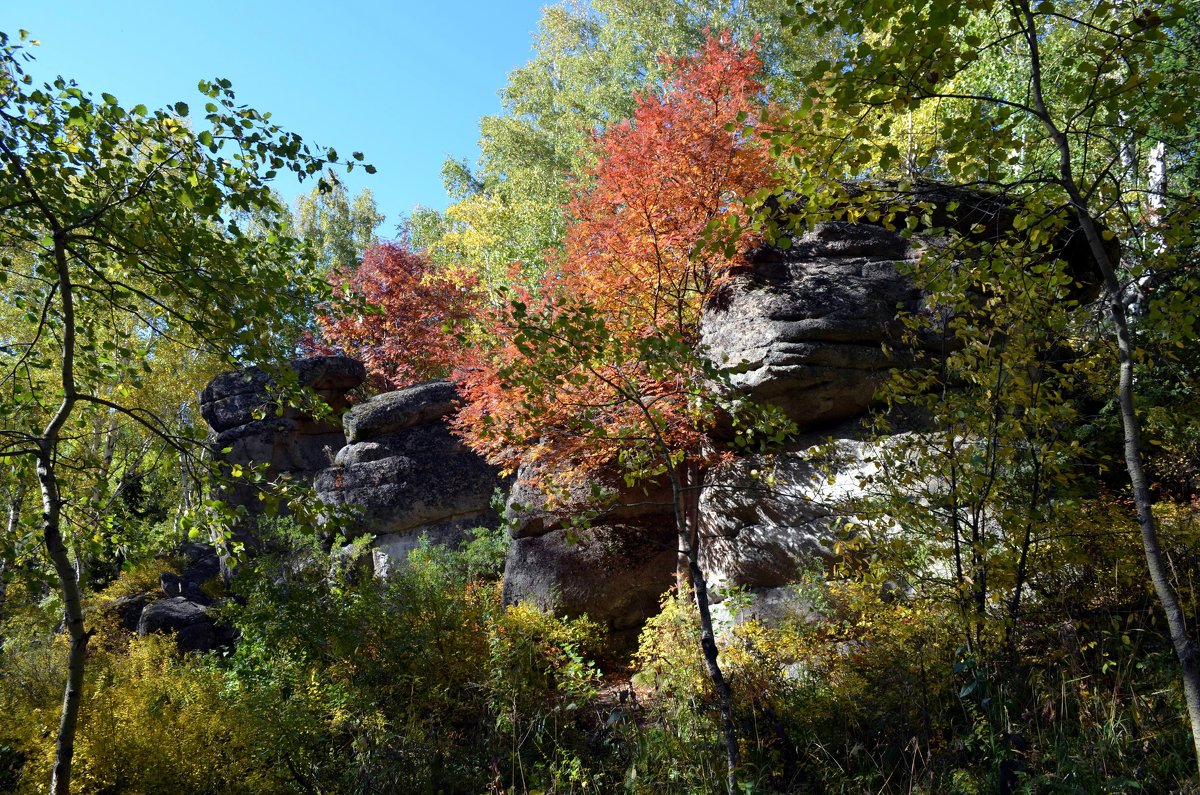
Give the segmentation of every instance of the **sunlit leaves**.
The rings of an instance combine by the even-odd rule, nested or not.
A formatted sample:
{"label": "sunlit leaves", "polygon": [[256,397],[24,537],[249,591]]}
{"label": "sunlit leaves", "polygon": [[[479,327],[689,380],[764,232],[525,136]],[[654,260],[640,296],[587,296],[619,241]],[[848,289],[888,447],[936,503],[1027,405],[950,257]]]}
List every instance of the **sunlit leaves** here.
{"label": "sunlit leaves", "polygon": [[[493,347],[458,369],[466,403],[456,420],[469,443],[496,463],[512,468],[521,463],[551,464],[556,477],[565,481],[605,467],[632,468],[625,473],[635,481],[662,474],[668,466],[716,454],[703,444],[722,411],[734,411],[714,385],[721,377],[695,350],[700,310],[752,239],[737,239],[744,213],[741,200],[769,183],[770,158],[748,121],[761,117],[762,87],[756,78],[758,59],[725,38],[713,38],[695,57],[673,62],[674,74],[664,94],[640,93],[632,119],[610,127],[595,143],[595,163],[570,209],[576,219],[566,232],[566,244],[532,300],[519,294],[492,319]],[[718,245],[705,245],[706,235],[716,237]]]}
{"label": "sunlit leaves", "polygon": [[331,278],[335,292],[351,300],[329,308],[318,318],[324,342],[363,360],[370,374],[397,389],[417,382],[447,375],[458,358],[461,345],[455,336],[455,326],[479,312],[480,298],[470,275],[459,275],[430,265],[426,256],[412,252],[400,244],[389,243],[368,248],[362,262],[349,269],[333,271]]}

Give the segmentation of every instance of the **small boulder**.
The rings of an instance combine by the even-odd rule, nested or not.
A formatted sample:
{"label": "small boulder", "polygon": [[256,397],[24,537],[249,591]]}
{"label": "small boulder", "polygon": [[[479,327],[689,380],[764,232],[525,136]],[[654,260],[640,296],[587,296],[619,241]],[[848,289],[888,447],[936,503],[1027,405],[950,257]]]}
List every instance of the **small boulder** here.
{"label": "small boulder", "polygon": [[137,629],[139,635],[143,636],[153,632],[177,632],[181,629],[198,623],[211,621],[208,611],[205,607],[180,596],[155,601],[146,605],[141,614]]}

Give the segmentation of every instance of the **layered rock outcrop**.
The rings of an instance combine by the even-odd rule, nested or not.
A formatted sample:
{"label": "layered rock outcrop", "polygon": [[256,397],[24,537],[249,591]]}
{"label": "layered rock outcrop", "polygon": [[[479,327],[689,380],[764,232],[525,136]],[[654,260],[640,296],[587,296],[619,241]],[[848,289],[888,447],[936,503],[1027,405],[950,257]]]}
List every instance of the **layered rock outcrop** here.
{"label": "layered rock outcrop", "polygon": [[[283,476],[311,482],[316,473],[329,466],[346,441],[339,417],[348,405],[347,393],[365,381],[365,369],[361,362],[342,356],[324,356],[290,361],[290,373],[273,373],[258,367],[220,374],[207,385],[200,395],[200,412],[213,431],[212,446],[218,459],[231,466],[266,465],[265,478],[269,482]],[[254,543],[254,518],[263,512],[258,486],[237,481],[223,491],[223,500],[244,509],[249,518],[238,527],[239,540]],[[328,414],[291,407],[280,396],[289,385],[302,388],[329,408]]]}
{"label": "layered rock outcrop", "polygon": [[[373,535],[375,570],[382,574],[413,550],[423,535],[435,544],[455,546],[465,540],[470,529],[483,525],[495,527],[501,519],[491,502],[501,482],[497,471],[453,436],[445,419],[455,410],[456,392],[451,382],[435,381],[376,396],[349,409],[348,392],[361,384],[366,375],[362,364],[348,357],[330,356],[291,361],[292,374],[282,379],[257,367],[221,375],[208,385],[201,396],[202,413],[214,431],[213,447],[224,462],[243,466],[266,465],[266,482],[284,476],[313,485],[319,497],[329,505],[353,507],[357,516],[348,529],[351,535]],[[261,511],[260,486],[235,481],[222,495],[228,502],[245,508],[249,518],[238,527],[239,537],[253,553],[262,540],[255,537],[254,519]],[[331,410],[317,419],[314,413],[280,404],[281,384],[292,380],[313,392]]]}
{"label": "layered rock outcrop", "polygon": [[352,531],[375,536],[373,558],[377,573],[385,574],[390,567],[403,561],[424,535],[432,544],[456,546],[468,538],[468,530],[480,526],[497,526],[500,516],[492,506],[494,492],[502,484],[497,471],[453,435],[445,419],[454,411],[457,393],[449,381],[434,381],[376,396],[352,408],[342,419],[348,444],[337,452],[333,465],[320,472],[314,480],[319,497],[328,504],[357,506],[361,511]]}
{"label": "layered rock outcrop", "polygon": [[[897,205],[922,203],[916,237],[906,238],[879,225],[832,220],[818,225],[785,250],[761,249],[727,281],[701,320],[701,343],[713,360],[731,369],[732,383],[755,401],[778,406],[803,432],[792,446],[774,457],[748,457],[709,473],[701,497],[702,563],[719,601],[723,588],[738,586],[755,594],[755,610],[777,612],[795,608],[785,589],[800,569],[830,561],[842,517],[838,506],[858,491],[860,479],[870,472],[871,444],[855,421],[869,410],[877,388],[889,371],[941,350],[944,341],[927,337],[910,349],[900,345],[899,312],[920,312],[923,298],[901,265],[946,241],[922,236],[930,225],[955,229],[969,239],[962,254],[1012,230],[1016,214],[1005,198],[926,184],[896,198]],[[499,523],[490,498],[502,483],[496,472],[452,435],[444,419],[454,410],[455,391],[448,382],[431,382],[373,398],[346,412],[343,427],[291,410],[275,412],[268,375],[254,370],[220,377],[205,391],[203,411],[230,463],[267,462],[271,473],[286,473],[312,481],[326,503],[361,507],[353,532],[374,535],[376,571],[385,573],[426,535],[435,544],[458,545],[471,527]],[[601,483],[614,497],[603,511],[593,512],[590,488],[550,504],[531,484],[539,479],[528,471],[519,476],[507,505],[513,539],[505,570],[504,597],[508,603],[524,601],[567,615],[587,614],[619,633],[632,630],[656,610],[661,595],[673,583],[677,558],[673,507],[669,490],[631,491]],[[345,391],[361,381],[361,365],[325,360],[293,362],[299,378],[338,411],[345,407]],[[1083,238],[1068,226],[1044,255],[1067,259],[1080,299],[1095,295],[1095,268]]]}
{"label": "layered rock outcrop", "polygon": [[801,428],[812,428],[863,414],[880,382],[899,361],[883,347],[898,341],[897,311],[916,311],[921,295],[910,280],[900,275],[896,264],[910,255],[909,243],[894,232],[872,225],[829,222],[802,236],[790,250],[763,249],[723,289],[717,301],[702,316],[701,343],[714,361],[733,370],[731,381],[757,401],[777,405]]}

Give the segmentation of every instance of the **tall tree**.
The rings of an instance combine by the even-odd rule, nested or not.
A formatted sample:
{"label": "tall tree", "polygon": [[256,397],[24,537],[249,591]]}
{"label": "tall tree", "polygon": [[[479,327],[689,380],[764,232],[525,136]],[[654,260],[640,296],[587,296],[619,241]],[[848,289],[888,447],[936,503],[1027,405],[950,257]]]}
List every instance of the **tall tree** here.
{"label": "tall tree", "polygon": [[378,229],[386,217],[378,212],[371,191],[365,188],[351,200],[344,186],[331,171],[322,185],[299,197],[296,203],[296,232],[309,248],[313,257],[330,272],[348,272],[361,261],[368,247],[379,244]]}
{"label": "tall tree", "polygon": [[430,248],[436,262],[452,261],[479,267],[485,282],[505,283],[509,265],[518,260],[535,281],[544,268],[544,251],[559,246],[571,221],[567,205],[575,188],[571,180],[587,180],[594,153],[588,145],[591,136],[633,114],[635,90],[660,90],[669,74],[661,55],[677,58],[697,51],[711,33],[730,32],[745,46],[756,40],[769,90],[777,96],[790,92],[790,73],[824,55],[825,41],[792,35],[780,22],[780,13],[788,7],[786,0],[749,0],[732,3],[710,0],[595,0],[550,5],[543,13],[534,42],[534,55],[530,62],[512,72],[502,92],[503,113],[480,119],[481,157],[477,166],[449,160],[444,175],[453,203],[445,214],[445,235]]}
{"label": "tall tree", "polygon": [[275,306],[321,288],[296,240],[275,223],[267,236],[249,234],[238,217],[278,218],[281,210],[267,183],[281,172],[312,176],[336,159],[332,151],[313,151],[297,136],[281,129],[257,111],[238,104],[227,80],[201,81],[205,115],[192,117],[185,102],[154,112],[141,105],[126,109],[107,92],[97,98],[61,77],[40,86],[24,70],[29,56],[22,42],[0,32],[0,241],[6,301],[25,309],[25,323],[5,330],[0,376],[0,457],[32,460],[41,501],[41,539],[60,586],[70,649],[50,790],[67,794],[88,642],[79,584],[64,534],[71,507],[85,501],[66,476],[79,445],[99,417],[119,417],[170,443],[181,444],[161,417],[129,398],[147,373],[162,365],[155,352],[159,340],[179,340],[225,359],[269,360],[273,341],[288,332]]}
{"label": "tall tree", "polygon": [[[631,120],[610,126],[595,143],[588,185],[570,205],[574,217],[561,255],[540,286],[540,298],[531,305],[519,300],[497,315],[493,357],[459,371],[467,404],[456,419],[469,444],[507,469],[523,463],[569,480],[616,469],[631,483],[659,477],[668,481],[673,491],[681,583],[689,585],[700,617],[702,653],[722,718],[729,793],[737,792],[738,751],[731,691],[718,660],[705,579],[699,564],[698,504],[705,471],[725,455],[708,437],[722,415],[735,414],[742,440],[767,430],[772,421],[714,388],[721,374],[696,351],[700,310],[754,240],[736,235],[748,218],[742,201],[768,185],[771,159],[753,124],[762,113],[763,92],[757,55],[737,48],[728,36],[710,39],[694,57],[666,62],[672,74],[663,93],[639,92]],[[726,231],[719,245],[703,245],[714,229]]]}
{"label": "tall tree", "polygon": [[[930,108],[929,135],[916,142],[913,163],[920,175],[986,184],[1008,190],[1036,208],[1064,207],[1074,218],[1102,276],[1110,332],[1115,350],[1116,394],[1124,435],[1124,460],[1141,530],[1149,577],[1165,613],[1182,672],[1185,699],[1200,762],[1200,651],[1187,630],[1184,613],[1161,551],[1152,495],[1144,472],[1140,417],[1136,408],[1134,368],[1140,354],[1125,300],[1124,275],[1108,239],[1119,234],[1128,251],[1147,237],[1138,227],[1147,216],[1126,214],[1128,193],[1145,189],[1144,176],[1129,169],[1131,142],[1148,150],[1165,136],[1173,139],[1173,152],[1189,152],[1196,141],[1185,124],[1197,86],[1194,73],[1174,71],[1170,83],[1159,65],[1164,56],[1179,51],[1179,25],[1189,4],[1097,3],[1066,0],[981,0],[977,2],[908,4],[887,0],[869,4],[830,0],[799,11],[795,28],[812,25],[819,34],[836,27],[849,34],[857,45],[843,57],[818,64],[800,110],[791,117],[794,131],[783,140],[804,153],[793,161],[794,185],[808,195],[847,199],[837,180],[850,176],[894,174],[906,164],[893,137],[907,110]],[[1183,252],[1178,235],[1188,235],[1198,208],[1193,198],[1175,202],[1172,224],[1155,228],[1160,243],[1131,257],[1133,269],[1179,272]],[[1182,312],[1177,296],[1165,291],[1153,297],[1178,337],[1195,338],[1195,319]]]}

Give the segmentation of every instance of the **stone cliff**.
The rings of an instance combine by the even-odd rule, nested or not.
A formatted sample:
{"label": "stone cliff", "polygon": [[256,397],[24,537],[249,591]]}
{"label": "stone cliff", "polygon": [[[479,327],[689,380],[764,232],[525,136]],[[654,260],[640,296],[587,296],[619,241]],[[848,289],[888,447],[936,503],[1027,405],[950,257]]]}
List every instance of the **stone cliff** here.
{"label": "stone cliff", "polygon": [[[926,340],[918,352],[898,345],[897,313],[920,311],[922,295],[897,266],[937,240],[904,237],[877,225],[829,220],[800,237],[787,250],[761,249],[727,283],[702,318],[701,339],[709,357],[734,369],[733,384],[756,401],[777,405],[802,431],[789,448],[770,458],[747,458],[709,473],[701,500],[704,569],[718,601],[727,585],[749,589],[757,609],[786,603],[785,590],[800,569],[824,565],[832,556],[840,501],[856,492],[861,475],[870,471],[870,444],[857,421],[867,413],[878,386],[892,368],[911,366],[917,353],[935,353],[941,340]],[[496,488],[510,489],[506,512],[512,543],[505,570],[504,597],[507,602],[528,601],[569,616],[587,613],[616,632],[631,632],[656,610],[660,597],[675,582],[676,550],[670,490],[659,488],[636,490],[600,483],[613,497],[609,508],[580,523],[583,495],[549,504],[520,474],[510,485],[452,435],[444,419],[454,410],[455,390],[449,382],[431,382],[371,398],[345,412],[340,427],[293,410],[265,419],[262,409],[272,407],[271,378],[254,370],[220,376],[204,392],[204,415],[215,431],[215,446],[230,463],[266,462],[271,472],[303,478],[330,504],[361,506],[356,532],[373,535],[375,569],[382,574],[404,558],[422,534],[437,544],[457,545],[469,528],[502,520],[490,504]],[[362,381],[361,365],[338,356],[292,362],[300,383],[313,389],[338,413],[346,408],[345,392]],[[1007,231],[1012,214],[1000,198],[942,188],[923,188],[934,201],[964,203],[956,224],[982,238]],[[1067,260],[1084,294],[1092,291],[1090,257],[1069,229],[1062,233],[1055,254]],[[229,499],[245,500],[235,488]]]}

